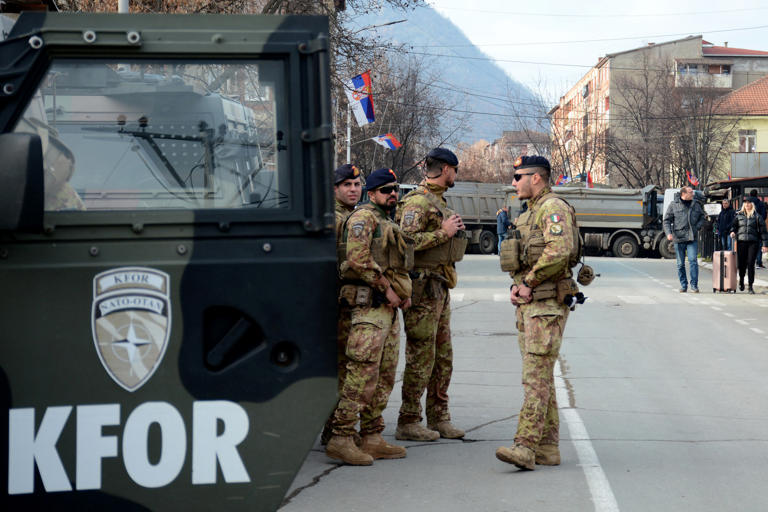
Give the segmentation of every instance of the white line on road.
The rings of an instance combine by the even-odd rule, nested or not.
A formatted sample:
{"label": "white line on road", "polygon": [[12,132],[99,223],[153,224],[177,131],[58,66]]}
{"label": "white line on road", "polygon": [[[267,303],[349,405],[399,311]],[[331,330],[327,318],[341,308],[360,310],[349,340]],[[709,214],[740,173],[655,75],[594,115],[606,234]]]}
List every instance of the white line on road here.
{"label": "white line on road", "polygon": [[735,315],[731,313],[726,312],[722,313],[726,316],[731,317],[731,318],[735,317]]}
{"label": "white line on road", "polygon": [[510,298],[510,294],[508,293],[497,293],[493,295],[493,298],[494,302],[509,302]]}
{"label": "white line on road", "polygon": [[715,306],[710,306],[711,308],[712,309],[716,311],[722,311],[722,308]]}
{"label": "white line on road", "polygon": [[[590,440],[589,435],[577,409],[569,407],[561,407],[562,416],[565,420],[581,466],[588,484],[594,505],[595,512],[619,512],[619,507],[608,480],[600,464],[599,459]],[[570,404],[567,394],[567,389],[562,374],[560,363],[558,360],[555,367],[555,384],[557,395],[557,399],[560,404]]]}
{"label": "white line on road", "polygon": [[451,301],[461,302],[464,298],[465,293],[457,293],[451,292],[450,295]]}
{"label": "white line on road", "polygon": [[764,334],[764,330],[763,332],[761,329],[752,327],[754,328],[750,328],[752,331],[758,334]]}

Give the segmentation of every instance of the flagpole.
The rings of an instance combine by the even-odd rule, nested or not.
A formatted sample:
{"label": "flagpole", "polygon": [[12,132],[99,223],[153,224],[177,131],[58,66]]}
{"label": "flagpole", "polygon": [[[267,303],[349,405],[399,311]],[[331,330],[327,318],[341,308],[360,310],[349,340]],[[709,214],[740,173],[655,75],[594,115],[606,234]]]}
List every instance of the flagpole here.
{"label": "flagpole", "polygon": [[349,164],[351,163],[351,108],[348,102],[347,115],[347,138],[346,159],[346,163]]}

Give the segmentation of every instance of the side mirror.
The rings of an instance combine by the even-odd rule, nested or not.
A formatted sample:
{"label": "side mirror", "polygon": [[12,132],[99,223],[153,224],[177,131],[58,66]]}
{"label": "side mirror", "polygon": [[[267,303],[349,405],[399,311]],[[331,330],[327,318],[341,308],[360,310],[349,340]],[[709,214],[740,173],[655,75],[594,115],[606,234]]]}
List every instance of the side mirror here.
{"label": "side mirror", "polygon": [[9,133],[0,135],[0,230],[41,232],[43,228],[44,196],[44,186],[42,144],[39,136],[25,133]]}

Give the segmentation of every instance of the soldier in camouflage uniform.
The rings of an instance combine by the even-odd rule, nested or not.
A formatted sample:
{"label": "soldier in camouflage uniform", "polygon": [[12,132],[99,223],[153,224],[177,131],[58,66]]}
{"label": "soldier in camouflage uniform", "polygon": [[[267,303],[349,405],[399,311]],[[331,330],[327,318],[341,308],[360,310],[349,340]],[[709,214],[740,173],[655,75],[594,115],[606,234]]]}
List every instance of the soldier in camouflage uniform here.
{"label": "soldier in camouflage uniform", "polygon": [[[402,403],[399,414],[396,438],[401,440],[434,441],[440,437],[455,439],[464,437],[464,431],[452,425],[448,405],[448,389],[452,372],[453,360],[450,326],[450,299],[449,290],[457,285],[455,262],[462,258],[467,242],[463,235],[464,225],[460,216],[448,209],[442,195],[448,188],[453,186],[458,170],[458,160],[452,152],[443,148],[435,148],[426,156],[426,178],[418,187],[404,198],[397,214],[397,220],[405,232],[415,240],[415,259],[413,273],[413,307],[404,313],[405,329],[407,335],[406,358],[402,389]],[[427,393],[426,403],[427,429],[422,424],[421,398],[426,389]]]}
{"label": "soldier in camouflage uniform", "polygon": [[560,464],[559,441],[559,422],[554,381],[554,366],[558,356],[569,308],[564,302],[566,295],[574,295],[579,292],[570,272],[580,256],[579,234],[574,212],[570,205],[552,192],[549,186],[550,164],[543,156],[520,157],[515,163],[515,185],[520,199],[529,199],[527,211],[520,216],[517,227],[520,232],[519,266],[511,274],[514,280],[511,290],[511,302],[517,306],[516,315],[519,345],[522,357],[524,400],[519,416],[517,432],[512,447],[500,447],[496,452],[496,458],[524,469],[533,470],[534,464],[555,465]]}
{"label": "soldier in camouflage uniform", "polygon": [[[411,282],[408,272],[412,259],[412,248],[397,226],[389,217],[391,211],[396,207],[398,190],[395,173],[390,169],[380,169],[369,175],[366,188],[371,202],[356,209],[345,221],[339,253],[342,260],[339,270],[342,281],[340,301],[350,307],[351,325],[344,351],[347,359],[339,401],[332,419],[332,436],[327,445],[326,454],[330,457],[354,465],[370,465],[374,459],[392,459],[406,457],[405,448],[387,443],[381,436],[384,426],[382,415],[394,385],[399,349],[399,319],[398,307],[406,309],[410,306]],[[360,422],[361,447],[357,447],[352,439],[358,418]]]}
{"label": "soldier in camouflage uniform", "polygon": [[[337,251],[342,241],[343,229],[346,220],[354,210],[355,206],[360,200],[362,192],[361,175],[359,170],[356,166],[349,164],[344,164],[335,170],[334,179],[335,213],[335,226],[337,245]],[[351,318],[350,309],[346,304],[340,304],[337,332],[337,370],[340,392],[343,384],[347,361],[345,353],[345,347],[349,332]],[[321,435],[321,444],[326,445],[332,434],[331,429],[332,414],[328,419]],[[355,442],[359,445],[359,435]],[[343,262],[338,260],[339,265]]]}

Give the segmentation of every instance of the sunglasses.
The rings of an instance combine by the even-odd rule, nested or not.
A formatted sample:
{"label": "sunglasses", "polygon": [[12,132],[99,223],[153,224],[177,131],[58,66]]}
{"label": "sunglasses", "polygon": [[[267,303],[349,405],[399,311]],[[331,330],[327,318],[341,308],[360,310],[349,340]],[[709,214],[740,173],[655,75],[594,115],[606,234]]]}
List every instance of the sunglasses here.
{"label": "sunglasses", "polygon": [[377,191],[382,193],[386,195],[392,194],[394,191],[395,193],[399,192],[399,188],[398,184],[393,186],[386,186],[376,189]]}
{"label": "sunglasses", "polygon": [[514,181],[518,181],[524,176],[535,174],[537,173],[517,173],[513,175],[513,179]]}

